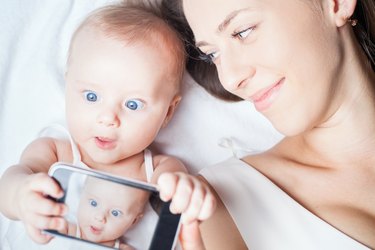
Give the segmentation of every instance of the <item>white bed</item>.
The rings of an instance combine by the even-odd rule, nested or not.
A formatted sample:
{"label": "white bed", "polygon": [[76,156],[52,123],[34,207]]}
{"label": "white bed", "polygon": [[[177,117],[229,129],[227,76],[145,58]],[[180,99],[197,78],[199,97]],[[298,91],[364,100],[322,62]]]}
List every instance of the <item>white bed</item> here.
{"label": "white bed", "polygon": [[[64,71],[66,54],[71,34],[76,26],[88,12],[102,5],[117,1],[103,0],[57,0],[53,1],[7,0],[2,0],[0,14],[0,162],[0,176],[8,166],[16,163],[23,149],[36,135],[40,129],[53,122],[59,122],[64,120]],[[221,161],[231,156],[235,152],[239,157],[248,151],[260,151],[268,148],[278,141],[281,137],[262,116],[256,113],[252,105],[244,102],[238,103],[226,103],[213,98],[200,87],[186,74],[183,89],[183,99],[174,118],[167,128],[162,131],[152,146],[153,150],[179,157],[186,165],[191,173],[197,174],[201,168]],[[58,244],[41,247],[32,243],[26,236],[21,223],[11,222],[0,214],[0,249],[59,249]],[[60,244],[61,249],[67,249],[65,244]],[[8,245],[17,242],[12,248]]]}

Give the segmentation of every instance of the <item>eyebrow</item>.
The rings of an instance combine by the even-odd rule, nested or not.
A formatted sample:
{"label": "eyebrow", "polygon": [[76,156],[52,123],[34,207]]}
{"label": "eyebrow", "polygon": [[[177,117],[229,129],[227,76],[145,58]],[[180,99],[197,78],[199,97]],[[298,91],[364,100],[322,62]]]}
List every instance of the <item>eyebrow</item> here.
{"label": "eyebrow", "polygon": [[87,85],[92,86],[97,86],[98,84],[94,82],[90,82],[81,80],[75,80],[76,83],[79,84]]}
{"label": "eyebrow", "polygon": [[[235,17],[242,12],[249,10],[251,8],[246,8],[242,9],[236,10],[227,15],[225,19],[219,24],[217,29],[217,33],[219,33],[223,32]],[[199,47],[209,45],[207,42],[203,41],[199,41],[196,43],[196,47]]]}

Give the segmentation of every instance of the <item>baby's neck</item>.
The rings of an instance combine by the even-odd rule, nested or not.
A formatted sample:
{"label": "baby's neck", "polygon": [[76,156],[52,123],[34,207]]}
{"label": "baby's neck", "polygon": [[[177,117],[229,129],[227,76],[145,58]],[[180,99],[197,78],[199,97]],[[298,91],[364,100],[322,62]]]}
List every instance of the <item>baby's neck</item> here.
{"label": "baby's neck", "polygon": [[106,172],[111,174],[124,176],[141,180],[146,181],[145,177],[144,162],[144,153],[143,151],[137,154],[133,155],[129,157],[116,162],[106,163],[102,163],[93,161],[91,157],[83,151],[81,150],[81,161],[87,165],[90,169]]}

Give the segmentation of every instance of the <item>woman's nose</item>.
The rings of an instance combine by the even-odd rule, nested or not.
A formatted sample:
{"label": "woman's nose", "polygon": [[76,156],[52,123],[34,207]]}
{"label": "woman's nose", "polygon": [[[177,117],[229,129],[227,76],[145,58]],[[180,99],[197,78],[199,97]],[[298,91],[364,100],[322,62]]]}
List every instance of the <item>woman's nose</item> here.
{"label": "woman's nose", "polygon": [[97,118],[97,122],[101,125],[108,127],[118,127],[120,124],[120,120],[118,116],[118,111],[113,108],[107,107],[109,108],[103,108],[98,114]]}
{"label": "woman's nose", "polygon": [[235,94],[241,89],[245,87],[253,77],[256,72],[255,66],[251,64],[250,60],[245,57],[247,56],[242,54],[244,53],[240,51],[226,50],[221,53],[220,62],[218,70],[219,77],[222,84],[224,88],[230,92]]}

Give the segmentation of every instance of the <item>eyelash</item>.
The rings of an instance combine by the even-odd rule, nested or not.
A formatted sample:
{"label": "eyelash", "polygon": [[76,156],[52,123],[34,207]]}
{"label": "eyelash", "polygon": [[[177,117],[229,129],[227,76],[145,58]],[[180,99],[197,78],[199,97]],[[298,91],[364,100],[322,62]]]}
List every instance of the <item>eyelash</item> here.
{"label": "eyelash", "polygon": [[[232,33],[231,37],[236,38],[240,40],[246,39],[248,36],[249,35],[253,32],[256,27],[257,26],[251,26],[251,27],[241,30],[242,31]],[[242,34],[245,34],[243,33],[247,33],[246,36],[243,37]]]}
{"label": "eyelash", "polygon": [[[251,27],[244,29],[238,32],[235,32],[231,34],[231,37],[239,40],[243,40],[247,38],[254,30],[257,27],[255,26],[251,26]],[[212,64],[217,56],[215,58],[214,54],[218,52],[209,53],[209,54],[204,53],[199,50],[200,52],[199,59],[207,63]],[[244,36],[242,35],[245,33],[248,33]]]}
{"label": "eyelash", "polygon": [[199,59],[209,64],[213,64],[214,59],[213,54],[213,53],[206,54],[202,52],[200,52]]}

